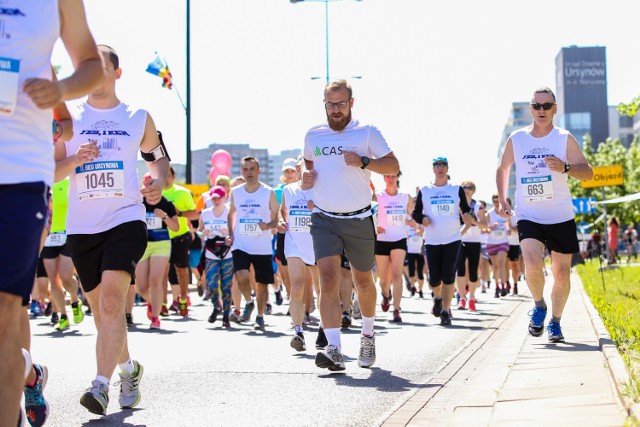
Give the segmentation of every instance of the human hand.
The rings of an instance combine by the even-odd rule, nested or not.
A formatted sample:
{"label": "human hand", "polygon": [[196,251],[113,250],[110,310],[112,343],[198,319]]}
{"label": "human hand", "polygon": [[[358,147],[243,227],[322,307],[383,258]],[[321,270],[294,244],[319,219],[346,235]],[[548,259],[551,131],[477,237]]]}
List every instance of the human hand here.
{"label": "human hand", "polygon": [[551,171],[553,171],[563,173],[565,169],[565,162],[558,158],[559,157],[552,156],[548,156],[543,159],[543,161]]}
{"label": "human hand", "polygon": [[30,78],[25,80],[23,87],[24,92],[39,109],[51,109],[63,102],[63,96],[62,87],[58,82],[40,78]]}
{"label": "human hand", "polygon": [[431,223],[431,221],[429,217],[427,216],[425,216],[422,221],[422,225],[425,227],[428,227]]}
{"label": "human hand", "polygon": [[302,190],[307,190],[312,188],[315,182],[315,180],[317,173],[315,170],[305,170],[302,175],[302,181],[301,186]]}
{"label": "human hand", "polygon": [[77,166],[81,166],[88,162],[92,162],[101,155],[97,143],[93,142],[80,145],[76,152],[74,164]]}
{"label": "human hand", "polygon": [[348,166],[358,167],[359,168],[363,166],[362,160],[362,156],[354,152],[348,151],[343,151],[343,154],[345,162]]}
{"label": "human hand", "polygon": [[381,226],[377,226],[377,232],[378,234],[382,234],[385,233],[386,230],[382,227]]}
{"label": "human hand", "polygon": [[147,202],[151,205],[155,205],[161,200],[162,196],[162,191],[165,185],[164,180],[151,178],[153,179],[145,181],[145,187],[141,189],[142,196],[146,198]]}

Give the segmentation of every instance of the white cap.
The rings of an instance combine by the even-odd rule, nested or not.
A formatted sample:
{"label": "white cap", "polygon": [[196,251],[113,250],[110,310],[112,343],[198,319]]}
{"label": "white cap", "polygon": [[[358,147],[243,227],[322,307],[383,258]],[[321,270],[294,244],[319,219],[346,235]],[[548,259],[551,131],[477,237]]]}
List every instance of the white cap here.
{"label": "white cap", "polygon": [[297,165],[296,159],[292,158],[288,158],[286,159],[285,159],[282,165],[282,171],[284,171],[288,169],[296,170],[296,163]]}

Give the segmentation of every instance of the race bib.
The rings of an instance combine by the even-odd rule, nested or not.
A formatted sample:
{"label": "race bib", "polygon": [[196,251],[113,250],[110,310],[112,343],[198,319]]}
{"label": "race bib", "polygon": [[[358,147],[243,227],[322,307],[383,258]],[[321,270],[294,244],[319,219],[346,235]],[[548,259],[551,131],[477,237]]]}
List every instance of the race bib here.
{"label": "race bib", "polygon": [[521,191],[525,202],[536,202],[553,199],[553,193],[552,178],[549,174],[549,176],[521,178]]}
{"label": "race bib", "polygon": [[387,226],[397,227],[405,225],[406,211],[399,209],[390,209],[386,211],[386,216]]}
{"label": "race bib", "polygon": [[163,222],[161,218],[155,215],[155,213],[151,212],[147,212],[146,215],[147,230],[155,230],[160,229],[162,228],[162,224]]}
{"label": "race bib", "polygon": [[496,239],[504,239],[507,235],[506,229],[502,226],[499,226],[499,227],[491,232],[493,237]]}
{"label": "race bib", "polygon": [[454,200],[431,200],[431,209],[432,215],[437,216],[453,216],[457,214],[454,207]]}
{"label": "race bib", "polygon": [[240,235],[246,237],[259,237],[263,235],[263,230],[258,225],[263,221],[259,218],[253,219],[255,218],[244,218],[239,220]]}
{"label": "race bib", "polygon": [[4,58],[0,57],[0,116],[12,116],[16,110],[19,87],[19,75],[20,61],[16,59]]}
{"label": "race bib", "polygon": [[44,247],[58,247],[62,246],[66,243],[67,237],[66,232],[56,232],[48,235],[45,241]]}
{"label": "race bib", "polygon": [[311,210],[299,209],[297,210],[290,210],[289,213],[288,223],[289,227],[288,230],[292,232],[310,232],[311,216]]}
{"label": "race bib", "polygon": [[217,236],[222,236],[225,234],[222,229],[226,228],[226,221],[222,219],[218,220],[215,220],[205,221],[204,225],[205,229],[209,231],[212,235]]}
{"label": "race bib", "polygon": [[77,168],[76,169],[76,180],[78,199],[80,200],[115,197],[124,197],[124,174],[123,161],[100,161],[87,163]]}

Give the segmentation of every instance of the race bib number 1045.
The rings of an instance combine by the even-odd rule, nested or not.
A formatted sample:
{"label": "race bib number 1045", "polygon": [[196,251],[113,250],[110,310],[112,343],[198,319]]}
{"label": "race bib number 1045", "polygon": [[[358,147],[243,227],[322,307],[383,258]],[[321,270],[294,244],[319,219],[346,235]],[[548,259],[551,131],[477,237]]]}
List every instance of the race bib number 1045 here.
{"label": "race bib number 1045", "polygon": [[102,161],[100,162],[90,162],[76,168],[76,180],[78,199],[80,200],[100,198],[119,197],[124,197],[124,176],[123,161]]}

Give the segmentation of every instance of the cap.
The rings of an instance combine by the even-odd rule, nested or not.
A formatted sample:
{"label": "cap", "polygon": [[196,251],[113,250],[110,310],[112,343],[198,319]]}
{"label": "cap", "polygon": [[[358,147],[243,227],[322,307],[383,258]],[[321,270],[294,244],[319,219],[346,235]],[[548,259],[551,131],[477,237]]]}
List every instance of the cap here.
{"label": "cap", "polygon": [[448,161],[446,157],[440,156],[433,159],[433,163],[438,163],[436,162],[448,164]]}
{"label": "cap", "polygon": [[284,171],[288,169],[293,169],[294,171],[296,170],[296,166],[297,164],[296,159],[292,158],[288,158],[286,159],[285,159],[282,165],[282,171]]}
{"label": "cap", "polygon": [[224,188],[221,186],[212,186],[209,192],[212,199],[213,198],[223,198],[226,196],[226,192]]}

